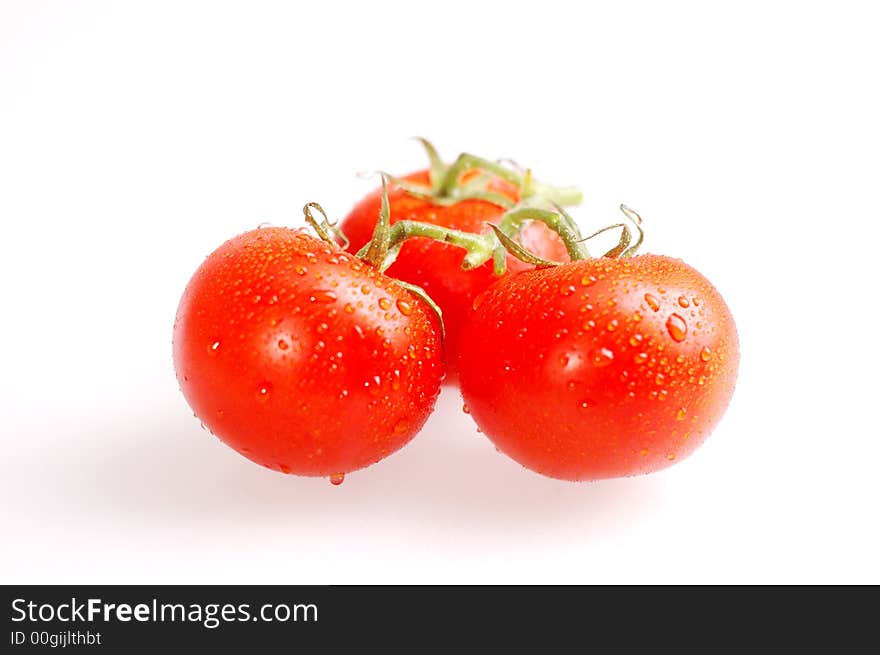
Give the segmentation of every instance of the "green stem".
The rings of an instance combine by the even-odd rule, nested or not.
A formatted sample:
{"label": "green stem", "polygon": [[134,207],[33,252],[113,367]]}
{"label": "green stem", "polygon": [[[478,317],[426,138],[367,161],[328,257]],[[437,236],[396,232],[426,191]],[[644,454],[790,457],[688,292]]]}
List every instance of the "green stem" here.
{"label": "green stem", "polygon": [[445,197],[452,195],[462,175],[469,170],[479,169],[505,180],[519,189],[521,200],[536,197],[556,205],[568,206],[579,204],[583,197],[580,190],[572,186],[557,187],[541,183],[532,178],[530,171],[522,173],[495,162],[467,153],[462,153],[451,166],[447,169],[436,190],[438,196]]}
{"label": "green stem", "polygon": [[391,240],[392,246],[399,244],[411,237],[424,237],[451,244],[465,249],[467,253],[462,264],[463,268],[470,269],[478,267],[493,257],[497,244],[490,234],[478,234],[410,220],[400,220],[393,225],[391,231]]}
{"label": "green stem", "polygon": [[552,211],[531,207],[524,207],[507,212],[501,219],[498,226],[501,231],[509,235],[517,233],[524,222],[528,220],[536,220],[541,222],[560,236],[567,250],[572,261],[591,258],[589,253],[575,225],[562,214]]}

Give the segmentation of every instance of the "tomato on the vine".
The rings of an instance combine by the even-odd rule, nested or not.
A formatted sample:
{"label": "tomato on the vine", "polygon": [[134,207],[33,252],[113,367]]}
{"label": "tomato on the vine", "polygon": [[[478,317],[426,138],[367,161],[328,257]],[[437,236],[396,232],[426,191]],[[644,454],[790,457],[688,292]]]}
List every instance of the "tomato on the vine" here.
{"label": "tomato on the vine", "polygon": [[[484,234],[488,231],[487,223],[497,223],[506,211],[521,200],[529,183],[517,174],[492,165],[492,171],[474,168],[464,169],[451,187],[454,189],[479,183],[483,193],[460,193],[449,198],[441,197],[435,190],[440,186],[437,169],[418,171],[393,182],[388,190],[391,224],[404,220],[417,221],[471,233]],[[457,246],[428,238],[416,237],[404,243],[397,258],[388,270],[389,275],[423,288],[442,310],[446,329],[445,350],[450,382],[454,381],[456,356],[460,340],[460,327],[475,297],[497,280],[491,261],[470,270],[462,269],[463,251]],[[382,193],[381,187],[363,198],[341,222],[340,227],[350,241],[350,252],[356,252],[371,239],[381,205]],[[566,249],[558,236],[539,221],[523,225],[516,238],[529,250],[546,260],[567,261]],[[573,190],[554,190],[545,192],[552,197],[556,192],[558,201],[571,203],[579,200],[579,193]],[[507,255],[507,271],[514,272],[532,268],[513,257]],[[449,167],[440,168],[445,175]]]}
{"label": "tomato on the vine", "polygon": [[180,301],[173,336],[174,362],[180,387],[199,420],[219,438],[249,459],[279,472],[328,477],[339,483],[343,474],[370,465],[399,449],[417,433],[433,408],[444,371],[439,321],[435,313],[418,297],[370,265],[302,230],[262,227],[229,240],[209,256],[192,277]]}
{"label": "tomato on the vine", "polygon": [[736,379],[739,356],[737,331],[731,314],[720,294],[705,277],[680,260],[652,255],[618,259],[606,257],[581,260],[504,277],[477,298],[463,328],[457,364],[464,403],[478,425],[500,450],[533,471],[566,480],[588,480],[651,472],[681,460],[704,441],[728,405]]}

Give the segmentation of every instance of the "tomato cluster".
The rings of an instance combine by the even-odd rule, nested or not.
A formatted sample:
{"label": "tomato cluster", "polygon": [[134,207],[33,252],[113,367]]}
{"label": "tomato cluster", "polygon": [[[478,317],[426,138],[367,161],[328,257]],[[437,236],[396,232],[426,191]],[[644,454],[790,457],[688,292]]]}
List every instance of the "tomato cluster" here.
{"label": "tomato cluster", "polygon": [[634,253],[641,241],[638,216],[627,210],[640,236],[632,246],[633,229],[622,223],[620,245],[601,257],[590,257],[576,225],[559,205],[578,201],[576,191],[540,185],[525,171],[465,155],[447,166],[426,143],[432,167],[405,177],[385,179],[382,187],[359,202],[338,227],[313,217],[320,207],[308,204],[305,215],[318,236],[303,229],[261,228],[233,238],[209,255],[186,286],[174,324],[173,359],[181,389],[199,420],[223,441],[257,463],[284,473],[328,477],[337,485],[347,473],[380,461],[412,439],[430,415],[444,379],[459,384],[467,412],[499,450],[537,473],[566,480],[587,480],[647,473],[681,460],[701,444],[721,417],[733,393],[739,357],[736,327],[723,298],[707,279],[679,259]]}

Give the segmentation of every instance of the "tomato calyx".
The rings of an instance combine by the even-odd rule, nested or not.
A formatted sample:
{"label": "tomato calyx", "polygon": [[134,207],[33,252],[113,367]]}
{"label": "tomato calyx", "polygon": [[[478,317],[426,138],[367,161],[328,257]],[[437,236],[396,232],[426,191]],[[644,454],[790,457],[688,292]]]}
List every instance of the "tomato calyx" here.
{"label": "tomato calyx", "polygon": [[515,203],[511,198],[493,189],[492,181],[499,178],[512,185],[518,190],[520,202],[527,201],[540,204],[569,206],[579,204],[582,199],[582,192],[574,186],[555,186],[542,183],[533,177],[530,169],[523,168],[511,160],[492,161],[469,153],[461,153],[452,164],[446,164],[430,141],[421,137],[415,137],[423,147],[429,160],[429,184],[424,184],[402,179],[381,171],[392,183],[413,197],[424,199],[439,206],[451,206],[466,200],[483,200],[505,209],[513,207]]}
{"label": "tomato calyx", "polygon": [[[387,182],[383,176],[383,187],[382,206],[373,239],[365,249],[364,255],[359,252],[356,256],[382,273],[392,264],[402,244],[397,245],[393,252],[390,252],[390,240],[387,233],[390,222],[390,211],[387,190]],[[305,221],[312,227],[321,239],[336,248],[344,249],[348,247],[349,241],[335,222],[331,222],[321,205],[316,202],[309,202],[303,208]],[[442,340],[445,335],[445,328],[440,307],[421,287],[392,278],[392,281],[424,301],[437,316]],[[313,211],[320,213],[321,219],[316,218]]]}
{"label": "tomato calyx", "polygon": [[620,205],[620,209],[631,223],[617,223],[601,229],[587,237],[583,237],[575,220],[558,203],[553,210],[535,206],[526,200],[510,208],[502,215],[497,224],[486,223],[490,231],[482,233],[469,232],[413,220],[400,220],[391,225],[388,192],[389,182],[394,183],[393,179],[383,173],[381,207],[372,238],[355,256],[384,272],[394,262],[404,241],[414,237],[420,237],[454,245],[466,250],[461,265],[464,270],[474,269],[492,260],[495,275],[502,276],[506,271],[506,254],[527,263],[540,267],[560,266],[564,263],[542,258],[525,248],[517,239],[524,225],[533,221],[541,222],[560,237],[572,261],[592,258],[586,242],[609,230],[622,229],[618,244],[603,254],[602,257],[621,258],[632,256],[642,244],[644,235],[641,225],[641,216],[625,205]]}
{"label": "tomato calyx", "polygon": [[[319,203],[315,202],[309,202],[303,207],[303,211],[306,222],[311,226],[322,240],[336,247],[344,249],[348,247],[349,243],[348,239],[336,223],[330,221],[325,211]],[[313,209],[322,215],[320,220],[316,219],[312,211]]]}

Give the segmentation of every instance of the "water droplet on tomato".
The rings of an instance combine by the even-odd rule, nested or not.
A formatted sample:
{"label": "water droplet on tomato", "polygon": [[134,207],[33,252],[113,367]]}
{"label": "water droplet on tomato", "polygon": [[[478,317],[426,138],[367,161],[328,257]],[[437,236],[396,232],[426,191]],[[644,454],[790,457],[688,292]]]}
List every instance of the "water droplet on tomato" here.
{"label": "water droplet on tomato", "polygon": [[674,453],[670,453],[666,455],[666,459],[669,461],[674,461],[676,458],[676,454]]}
{"label": "water droplet on tomato", "polygon": [[325,323],[321,323],[317,325],[315,329],[316,333],[321,334],[325,333],[328,329],[328,325]]}
{"label": "water droplet on tomato", "polygon": [[634,347],[639,345],[643,340],[643,336],[641,334],[635,333],[629,340],[630,345],[634,346]]}
{"label": "water droplet on tomato", "polygon": [[685,408],[680,408],[677,413],[676,418],[678,421],[682,421],[686,418],[687,412]]}
{"label": "water droplet on tomato", "polygon": [[301,275],[301,276],[306,274],[308,269],[303,265],[297,265],[295,269],[296,274]]}
{"label": "water droplet on tomato", "polygon": [[337,473],[329,476],[329,480],[332,485],[337,486],[341,485],[344,481],[345,477],[345,473]]}
{"label": "water droplet on tomato", "polygon": [[613,351],[607,348],[601,348],[594,351],[591,355],[591,361],[594,366],[599,367],[604,367],[610,365],[614,359],[614,355]]}
{"label": "water droplet on tomato", "polygon": [[648,358],[648,354],[644,352],[640,352],[635,355],[634,359],[635,363],[640,364],[645,362]]}
{"label": "water droplet on tomato", "polygon": [[640,312],[636,311],[635,310],[632,317],[634,322],[640,322],[643,318]]}
{"label": "water droplet on tomato", "polygon": [[335,292],[328,290],[315,290],[309,297],[310,302],[326,304],[334,302],[337,300],[337,295]]}
{"label": "water droplet on tomato", "polygon": [[395,423],[393,430],[396,435],[400,435],[405,433],[409,428],[409,422],[405,419],[401,419]]}
{"label": "water droplet on tomato", "polygon": [[404,300],[397,300],[396,305],[401,314],[405,316],[409,316],[413,313],[413,308],[412,304]]}
{"label": "water droplet on tomato", "polygon": [[702,361],[707,362],[708,362],[711,356],[711,352],[710,348],[706,347],[704,347],[701,351],[700,356]]}
{"label": "water droplet on tomato", "polygon": [[470,409],[468,405],[467,404],[463,404],[462,409],[463,413],[468,414],[470,414]]}
{"label": "water droplet on tomato", "polygon": [[383,310],[388,310],[391,306],[391,302],[389,298],[384,297],[379,299],[378,303],[379,307]]}
{"label": "water droplet on tomato", "polygon": [[208,348],[208,352],[212,355],[216,355],[220,346],[220,342],[218,341],[214,341]]}
{"label": "water droplet on tomato", "polygon": [[687,332],[687,325],[684,319],[679,314],[672,313],[667,320],[666,325],[668,332],[674,341],[679,342],[683,341],[685,339]]}
{"label": "water droplet on tomato", "polygon": [[644,295],[645,301],[652,310],[656,312],[660,309],[660,302],[656,297],[649,293]]}
{"label": "water droplet on tomato", "polygon": [[268,382],[260,385],[257,390],[257,399],[262,402],[266,402],[269,398],[271,394],[272,390],[272,385]]}
{"label": "water droplet on tomato", "polygon": [[355,309],[353,305],[349,303],[347,303],[344,308],[344,311],[349,314],[350,314],[354,313]]}
{"label": "water droplet on tomato", "polygon": [[292,471],[290,467],[284,464],[278,463],[278,467],[281,472],[285,474],[291,474]]}
{"label": "water droplet on tomato", "polygon": [[596,276],[590,275],[586,275],[581,278],[581,284],[584,286],[590,286],[594,284],[597,280]]}
{"label": "water droplet on tomato", "polygon": [[278,349],[283,350],[287,350],[289,346],[287,342],[285,340],[281,339],[277,342],[277,345]]}
{"label": "water droplet on tomato", "polygon": [[576,288],[572,285],[569,285],[560,287],[559,291],[561,295],[565,296],[569,296],[575,292]]}
{"label": "water droplet on tomato", "polygon": [[472,310],[477,310],[481,305],[485,297],[485,293],[481,293],[474,298],[472,305]]}
{"label": "water droplet on tomato", "polygon": [[367,285],[362,285],[360,288],[362,294],[367,295],[371,292],[371,288]]}
{"label": "water droplet on tomato", "polygon": [[655,384],[659,386],[663,384],[665,380],[665,376],[661,373],[657,373],[654,379]]}
{"label": "water droplet on tomato", "polygon": [[680,296],[678,299],[678,303],[680,307],[684,308],[688,308],[690,305],[690,301],[684,296]]}
{"label": "water droplet on tomato", "polygon": [[615,331],[619,324],[617,320],[618,319],[613,319],[606,324],[606,329],[609,331]]}
{"label": "water droplet on tomato", "polygon": [[586,400],[582,400],[579,404],[579,409],[584,410],[584,411],[592,407],[593,405],[592,401],[588,400],[584,399]]}

